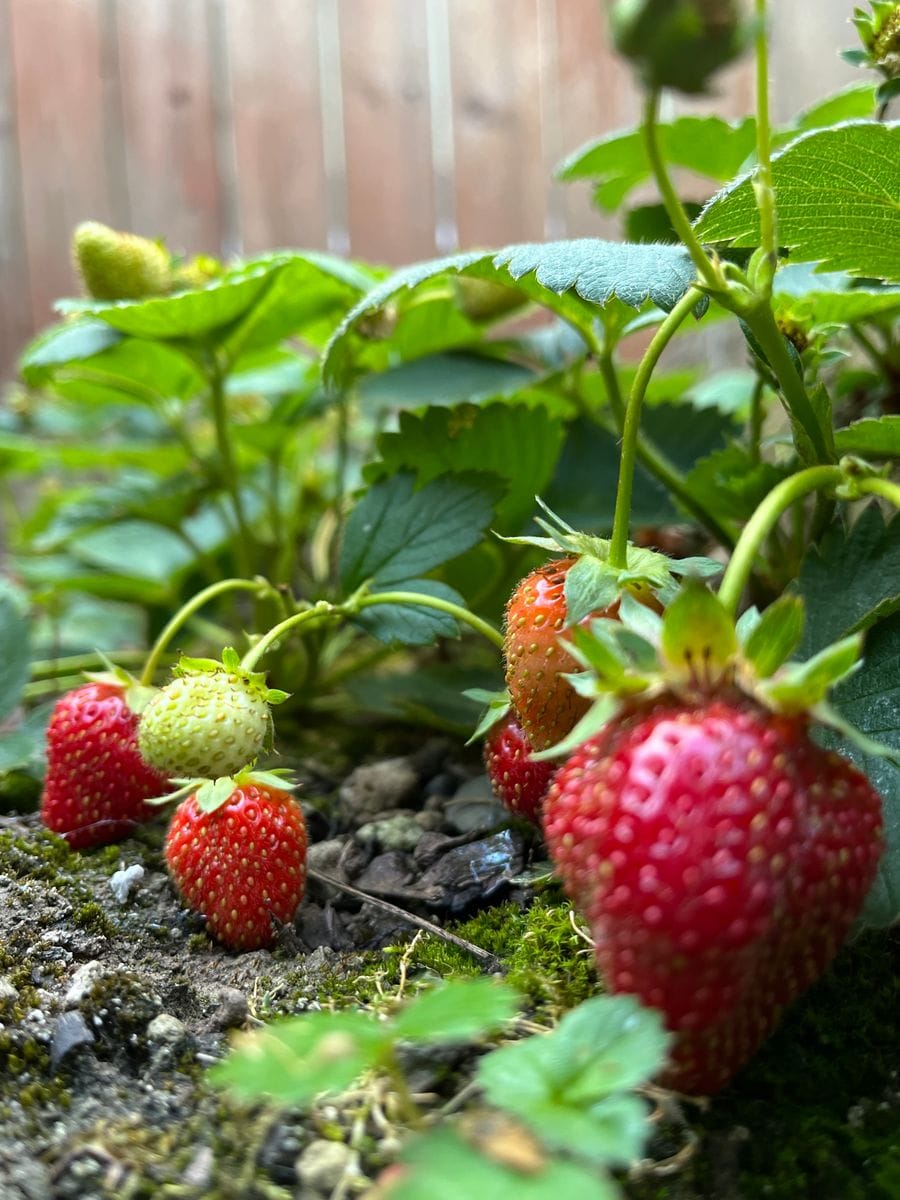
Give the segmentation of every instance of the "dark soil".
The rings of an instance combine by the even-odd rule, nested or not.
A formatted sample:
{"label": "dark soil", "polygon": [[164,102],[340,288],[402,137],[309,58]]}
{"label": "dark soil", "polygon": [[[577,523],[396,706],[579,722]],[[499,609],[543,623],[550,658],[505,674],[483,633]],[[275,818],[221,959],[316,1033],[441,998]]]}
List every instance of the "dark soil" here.
{"label": "dark soil", "polygon": [[[449,742],[432,740],[412,754],[377,761],[347,774],[306,764],[302,794],[313,843],[312,867],[411,914],[380,908],[314,879],[294,926],[280,930],[274,950],[232,954],[207,939],[201,919],[182,908],[161,865],[162,826],[144,829],[120,845],[80,856],[42,829],[35,814],[0,817],[0,1199],[5,1200],[157,1200],[301,1200],[359,1195],[396,1152],[400,1130],[357,1130],[339,1102],[307,1112],[241,1104],[206,1086],[205,1069],[226,1053],[232,1031],[312,1008],[377,1003],[397,986],[399,956],[416,932],[412,917],[451,926],[483,951],[480,957],[424,934],[407,954],[408,973],[508,971],[545,1023],[595,988],[589,952],[573,931],[560,893],[544,880],[541,844],[523,827],[510,827],[474,761]],[[645,1164],[625,1189],[638,1200],[890,1200],[900,1196],[900,1033],[896,935],[869,935],[847,949],[735,1084],[708,1106],[673,1105],[650,1151],[664,1166]],[[467,1082],[476,1047],[408,1062],[414,1090],[431,1092],[443,1103]]]}

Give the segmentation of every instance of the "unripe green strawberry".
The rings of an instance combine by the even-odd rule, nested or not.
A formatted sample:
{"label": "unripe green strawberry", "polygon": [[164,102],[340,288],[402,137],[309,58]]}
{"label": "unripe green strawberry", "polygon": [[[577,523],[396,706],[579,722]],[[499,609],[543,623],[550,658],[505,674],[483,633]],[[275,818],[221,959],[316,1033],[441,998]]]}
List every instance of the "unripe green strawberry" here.
{"label": "unripe green strawberry", "polygon": [[143,712],[138,732],[138,743],[145,760],[174,778],[214,778],[233,775],[245,768],[272,745],[272,723],[270,704],[282,702],[287,694],[267,688],[263,675],[242,670],[234,650],[225,650],[222,662],[184,658],[176,669],[176,678],[159,691]]}
{"label": "unripe green strawberry", "polygon": [[101,223],[90,221],[77,226],[73,235],[72,247],[75,266],[90,297],[99,300],[116,300],[135,299],[166,294],[171,290],[173,281],[170,255],[163,245],[138,235],[116,231]]}

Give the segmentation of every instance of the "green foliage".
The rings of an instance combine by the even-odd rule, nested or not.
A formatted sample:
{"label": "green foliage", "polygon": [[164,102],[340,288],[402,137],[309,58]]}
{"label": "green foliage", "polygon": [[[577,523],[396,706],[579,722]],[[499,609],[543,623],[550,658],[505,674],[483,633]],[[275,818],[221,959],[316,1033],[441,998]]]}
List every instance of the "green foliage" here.
{"label": "green foliage", "polygon": [[[900,171],[900,126],[865,122],[852,122],[800,136],[773,159],[774,184],[778,206],[778,234],[780,242],[789,248],[794,259],[823,263],[827,268],[900,283],[900,214],[896,201],[896,180]],[[735,181],[711,200],[695,225],[695,231],[705,242],[738,246],[755,246],[759,238],[759,221],[749,174]]]}

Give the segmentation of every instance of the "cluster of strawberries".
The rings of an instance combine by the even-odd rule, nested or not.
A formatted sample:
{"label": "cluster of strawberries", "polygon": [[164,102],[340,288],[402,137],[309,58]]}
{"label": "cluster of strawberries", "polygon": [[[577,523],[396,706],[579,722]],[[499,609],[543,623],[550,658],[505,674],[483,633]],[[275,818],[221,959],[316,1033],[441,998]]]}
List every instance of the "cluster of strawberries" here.
{"label": "cluster of strawberries", "polygon": [[156,813],[155,803],[176,803],[165,840],[165,859],[172,878],[188,905],[205,916],[210,932],[231,948],[245,950],[270,945],[275,937],[274,921],[291,922],[305,891],[307,835],[301,809],[279,774],[252,771],[252,763],[272,741],[271,705],[285,696],[266,687],[262,675],[242,671],[233,652],[226,651],[221,662],[183,659],[172,682],[162,689],[143,688],[121,671],[99,676],[62,697],[55,707],[47,730],[47,771],[41,810],[44,823],[78,850],[119,840]]}
{"label": "cluster of strawberries", "polygon": [[[702,641],[703,621],[683,635],[678,614],[659,620],[660,605],[645,590],[627,601],[643,627],[661,631],[663,669],[656,677],[623,667],[613,653],[628,638],[619,625],[619,599],[572,626],[567,613],[566,580],[578,557],[554,559],[522,580],[508,603],[505,636],[506,676],[511,707],[486,736],[485,761],[496,793],[513,812],[543,827],[546,843],[567,893],[591,926],[599,972],[611,992],[632,993],[662,1013],[677,1039],[665,1082],[683,1092],[713,1093],[730,1080],[772,1030],[786,1006],[823,972],[845,939],[871,886],[881,851],[882,821],[880,799],[864,775],[843,758],[810,740],[810,716],[791,689],[781,688],[791,703],[772,703],[777,688],[758,688],[737,643],[717,658]],[[585,665],[607,668],[601,717],[592,736],[570,738],[573,727],[590,728],[591,690]],[[586,623],[598,632],[592,655],[576,657],[578,636]],[[716,599],[698,584],[709,605]]]}

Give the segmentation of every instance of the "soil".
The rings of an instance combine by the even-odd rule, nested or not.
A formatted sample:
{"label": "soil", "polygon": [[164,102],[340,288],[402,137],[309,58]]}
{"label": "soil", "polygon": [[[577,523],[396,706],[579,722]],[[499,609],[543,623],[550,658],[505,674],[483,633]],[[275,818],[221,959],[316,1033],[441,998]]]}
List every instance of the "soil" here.
{"label": "soil", "polygon": [[[402,1129],[359,1130],[338,1102],[307,1111],[241,1104],[206,1084],[206,1069],[226,1054],[233,1032],[311,1008],[378,1004],[404,974],[507,971],[533,1002],[535,1018],[545,1023],[598,987],[563,898],[546,876],[540,840],[523,826],[511,826],[489,791],[478,762],[450,740],[433,739],[412,751],[354,767],[326,768],[305,759],[301,793],[312,839],[313,869],[386,902],[382,908],[315,879],[293,926],[281,928],[273,950],[232,954],[206,938],[202,919],[182,908],[161,863],[162,826],[142,828],[118,846],[80,855],[42,829],[35,813],[0,816],[0,1197],[4,1200],[156,1200],[313,1200],[362,1194],[396,1153]],[[809,1200],[889,1200],[900,1195],[900,1046],[897,936],[884,932],[860,938],[788,1016],[781,1029],[730,1089],[707,1106],[668,1101],[647,1161],[622,1186],[634,1200]],[[408,1061],[410,1085],[444,1103],[466,1085],[478,1047],[460,1047]],[[414,918],[450,927],[482,952],[480,956],[417,930]]]}

